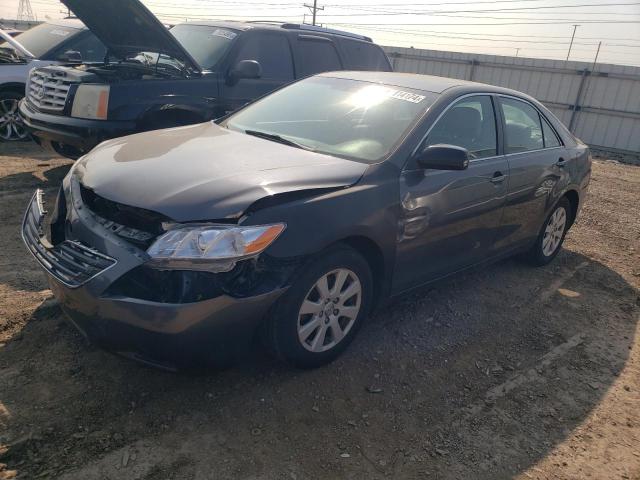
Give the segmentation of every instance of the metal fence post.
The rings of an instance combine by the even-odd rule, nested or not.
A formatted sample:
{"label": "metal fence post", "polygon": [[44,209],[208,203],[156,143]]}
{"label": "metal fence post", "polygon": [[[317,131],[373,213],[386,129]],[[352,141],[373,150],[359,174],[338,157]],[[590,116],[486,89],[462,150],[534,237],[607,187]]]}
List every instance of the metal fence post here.
{"label": "metal fence post", "polygon": [[592,73],[586,68],[581,71],[581,78],[575,102],[571,107],[572,112],[571,115],[568,128],[571,133],[575,133],[574,128],[577,116],[577,113],[581,108],[580,104],[583,90],[584,90],[585,83],[587,76]]}
{"label": "metal fence post", "polygon": [[473,81],[475,71],[475,67],[477,64],[478,66],[480,62],[474,59],[475,60],[470,60],[470,66],[471,64],[468,81]]}

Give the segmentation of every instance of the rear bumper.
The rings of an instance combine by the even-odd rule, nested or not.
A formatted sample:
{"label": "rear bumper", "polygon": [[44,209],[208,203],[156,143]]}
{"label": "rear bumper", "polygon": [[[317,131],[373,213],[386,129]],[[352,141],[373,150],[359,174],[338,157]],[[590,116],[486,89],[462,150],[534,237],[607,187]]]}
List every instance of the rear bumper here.
{"label": "rear bumper", "polygon": [[[109,287],[121,277],[148,260],[146,253],[130,245],[101,226],[85,208],[76,208],[74,199],[66,202],[66,230],[73,233],[73,237],[53,247],[45,237],[33,232],[41,232],[43,207],[36,192],[27,210],[22,227],[24,243],[45,271],[52,291],[70,320],[88,340],[103,348],[137,360],[168,368],[175,368],[202,363],[225,364],[244,354],[251,345],[256,330],[270,307],[284,291],[284,286],[253,296],[236,297],[226,294],[191,303],[164,303],[108,293]],[[78,253],[64,246],[69,242],[84,245],[89,251],[113,261],[101,263],[87,255],[85,249]],[[70,192],[70,182],[67,177],[64,190],[68,199]]]}
{"label": "rear bumper", "polygon": [[82,152],[86,152],[90,150],[102,141],[133,133],[135,133],[136,125],[135,121],[111,121],[80,119],[62,115],[56,115],[39,112],[33,109],[24,98],[19,105],[19,111],[27,129],[38,141],[49,141],[72,146]]}

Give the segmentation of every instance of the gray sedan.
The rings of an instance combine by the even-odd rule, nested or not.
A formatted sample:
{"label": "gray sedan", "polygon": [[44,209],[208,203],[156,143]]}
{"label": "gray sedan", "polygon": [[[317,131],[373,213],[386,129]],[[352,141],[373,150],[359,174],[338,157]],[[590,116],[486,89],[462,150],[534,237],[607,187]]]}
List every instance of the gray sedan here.
{"label": "gray sedan", "polygon": [[243,352],[257,334],[277,356],[300,367],[315,367],[331,361],[349,345],[373,308],[386,299],[460,271],[518,254],[537,266],[553,261],[584,200],[591,170],[590,152],[537,100],[511,90],[446,78],[379,72],[332,72],[304,79],[279,90],[218,121],[108,140],[77,161],[63,182],[50,228],[42,228],[44,207],[41,192],[36,192],[24,218],[23,236],[28,248],[46,271],[51,288],[74,324],[90,339],[105,348],[147,362],[171,368],[195,362],[226,361]]}

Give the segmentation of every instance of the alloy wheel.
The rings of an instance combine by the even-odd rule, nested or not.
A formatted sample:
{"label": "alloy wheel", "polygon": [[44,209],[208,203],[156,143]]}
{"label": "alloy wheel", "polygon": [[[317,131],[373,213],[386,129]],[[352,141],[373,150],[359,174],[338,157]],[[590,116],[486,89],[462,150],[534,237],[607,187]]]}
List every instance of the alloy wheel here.
{"label": "alloy wheel", "polygon": [[18,108],[19,100],[12,98],[6,98],[0,101],[0,139],[7,141],[23,140],[28,134],[21,117],[18,112]]}
{"label": "alloy wheel", "polygon": [[344,268],[340,268],[323,275],[308,292],[299,310],[298,319],[298,338],[302,346],[309,351],[316,353],[324,352],[334,347],[343,340],[354,325],[360,311],[362,299],[362,285],[357,275],[351,270]]}
{"label": "alloy wheel", "polygon": [[555,252],[561,243],[565,228],[566,227],[567,217],[566,211],[564,207],[558,207],[554,212],[550,218],[545,229],[542,244],[542,251],[545,256],[549,257]]}

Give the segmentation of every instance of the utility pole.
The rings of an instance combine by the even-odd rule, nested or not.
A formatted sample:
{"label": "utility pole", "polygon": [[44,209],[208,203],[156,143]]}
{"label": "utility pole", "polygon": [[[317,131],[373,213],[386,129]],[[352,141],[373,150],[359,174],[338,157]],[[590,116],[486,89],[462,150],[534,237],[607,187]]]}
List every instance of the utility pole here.
{"label": "utility pole", "polygon": [[317,4],[317,0],[314,0],[313,5],[308,4],[304,4],[305,7],[309,8],[312,13],[312,25],[316,26],[316,15],[317,11],[322,10],[324,10],[324,7],[318,7]]}
{"label": "utility pole", "polygon": [[592,68],[592,73],[593,71],[594,73],[597,62],[602,43],[601,40],[598,45],[597,51],[595,56]]}
{"label": "utility pole", "polygon": [[582,25],[574,24],[573,26],[574,28],[570,44],[566,60],[568,61],[570,56],[571,51],[574,40],[577,27],[581,26]]}

